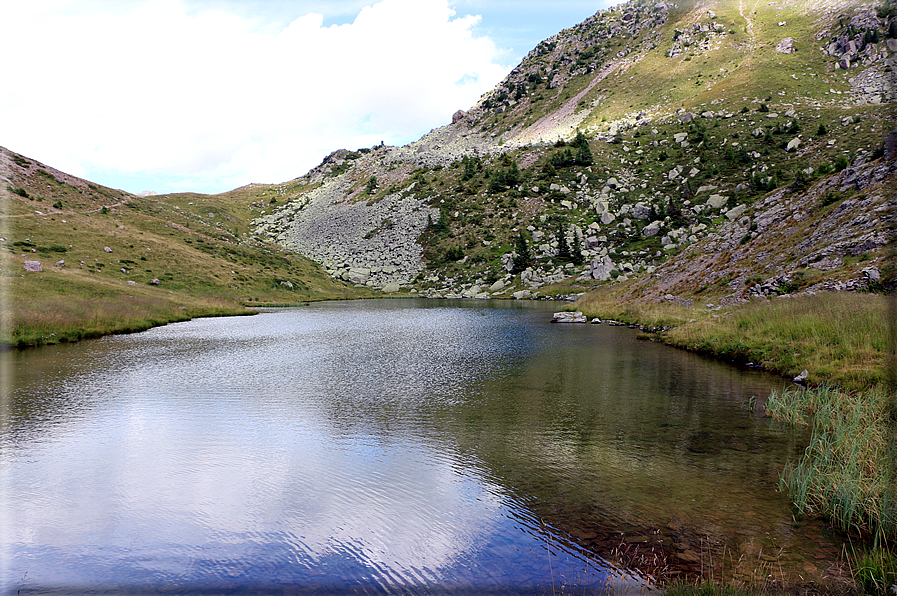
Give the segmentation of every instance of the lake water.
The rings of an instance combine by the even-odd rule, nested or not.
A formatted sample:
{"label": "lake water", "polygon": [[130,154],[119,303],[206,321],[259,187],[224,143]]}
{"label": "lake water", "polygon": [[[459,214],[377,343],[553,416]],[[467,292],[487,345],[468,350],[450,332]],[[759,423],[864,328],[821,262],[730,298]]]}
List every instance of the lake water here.
{"label": "lake water", "polygon": [[682,573],[747,578],[782,572],[821,578],[837,554],[837,544],[821,527],[795,522],[775,485],[786,459],[800,457],[806,437],[771,423],[748,406],[753,395],[761,402],[782,380],[641,340],[632,329],[602,325],[551,325],[556,304],[483,301],[384,300],[317,304],[245,317],[194,320],[136,334],[4,354],[5,397],[0,415],[2,462],[2,589],[7,593],[317,594],[322,593],[619,593],[648,591],[651,576]]}

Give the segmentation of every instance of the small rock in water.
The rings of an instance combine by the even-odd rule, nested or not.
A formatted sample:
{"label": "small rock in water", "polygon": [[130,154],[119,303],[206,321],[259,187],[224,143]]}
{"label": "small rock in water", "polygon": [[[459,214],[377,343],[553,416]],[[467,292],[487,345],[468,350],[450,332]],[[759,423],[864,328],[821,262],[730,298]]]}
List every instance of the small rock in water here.
{"label": "small rock in water", "polygon": [[808,372],[805,368],[800,374],[795,377],[794,377],[793,381],[796,383],[804,383],[808,376]]}

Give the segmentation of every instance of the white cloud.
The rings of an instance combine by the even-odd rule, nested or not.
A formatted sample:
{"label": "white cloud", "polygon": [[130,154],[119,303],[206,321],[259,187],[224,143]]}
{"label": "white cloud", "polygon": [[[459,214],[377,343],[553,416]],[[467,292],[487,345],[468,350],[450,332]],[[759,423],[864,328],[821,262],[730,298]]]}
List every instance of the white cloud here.
{"label": "white cloud", "polygon": [[473,35],[478,17],[455,15],[447,0],[385,0],[361,9],[353,23],[324,27],[324,16],[309,12],[276,31],[256,19],[218,8],[199,9],[180,0],[150,0],[125,5],[99,2],[88,5],[60,0],[54,3],[16,3],[0,39],[7,81],[13,81],[0,96],[0,112],[7,115],[0,124],[0,144],[80,176],[102,171],[172,175],[198,187],[223,190],[250,182],[279,182],[302,174],[335,148],[410,142],[434,126],[448,122],[454,110],[467,108],[506,74],[505,56],[490,39]]}

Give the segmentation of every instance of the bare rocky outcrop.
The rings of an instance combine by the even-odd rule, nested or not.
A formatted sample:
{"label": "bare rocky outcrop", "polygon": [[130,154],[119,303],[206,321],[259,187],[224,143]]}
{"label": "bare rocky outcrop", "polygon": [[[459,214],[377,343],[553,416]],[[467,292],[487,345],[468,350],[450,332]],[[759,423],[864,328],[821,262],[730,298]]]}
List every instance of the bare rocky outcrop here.
{"label": "bare rocky outcrop", "polygon": [[797,50],[795,46],[795,41],[792,37],[787,37],[778,43],[775,48],[776,52],[788,54],[796,52]]}
{"label": "bare rocky outcrop", "polygon": [[421,246],[415,242],[427,225],[428,219],[438,220],[439,210],[429,208],[409,191],[393,193],[373,202],[345,200],[353,189],[351,179],[337,178],[273,213],[252,221],[256,234],[303,254],[316,261],[333,276],[355,284],[381,288],[392,284],[406,284],[412,281],[423,268]]}
{"label": "bare rocky outcrop", "polygon": [[[739,302],[749,297],[787,294],[800,290],[860,290],[879,280],[877,264],[857,258],[873,253],[897,238],[897,214],[893,200],[897,184],[897,162],[882,160],[866,163],[859,161],[837,175],[824,179],[806,192],[797,192],[784,186],[701,240],[685,248],[675,259],[669,260],[635,286],[632,295],[663,301],[666,295],[691,294],[703,287],[722,283],[731,293],[730,302]],[[807,286],[807,280],[818,276],[819,272],[827,272],[822,280]]]}

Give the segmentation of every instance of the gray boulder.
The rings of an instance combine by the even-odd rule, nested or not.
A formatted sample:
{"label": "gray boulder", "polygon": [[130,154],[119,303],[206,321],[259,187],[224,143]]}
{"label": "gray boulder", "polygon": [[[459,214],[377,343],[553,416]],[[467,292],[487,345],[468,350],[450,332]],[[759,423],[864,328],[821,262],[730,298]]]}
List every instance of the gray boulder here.
{"label": "gray boulder", "polygon": [[34,272],[42,272],[43,270],[40,261],[25,261],[23,265],[25,271]]}
{"label": "gray boulder", "polygon": [[871,282],[879,282],[881,278],[880,270],[878,268],[873,266],[874,267],[867,267],[862,270],[863,275]]}
{"label": "gray boulder", "polygon": [[647,237],[654,236],[658,234],[662,226],[663,222],[659,221],[653,221],[647,226],[642,230],[642,234]]}
{"label": "gray boulder", "polygon": [[616,268],[609,256],[605,255],[602,257],[593,259],[590,264],[590,273],[592,278],[596,280],[603,281],[610,279],[612,271]]}
{"label": "gray boulder", "polygon": [[370,269],[366,268],[350,268],[344,275],[345,280],[353,284],[364,284],[370,279]]}
{"label": "gray boulder", "polygon": [[748,206],[741,204],[726,212],[725,216],[731,221],[733,221],[738,218],[741,214],[745,212]]}
{"label": "gray boulder", "polygon": [[705,203],[713,208],[717,209],[721,208],[727,204],[728,198],[725,196],[717,194],[711,194]]}
{"label": "gray boulder", "polygon": [[897,129],[894,129],[884,138],[884,155],[885,161],[889,161],[897,159]]}
{"label": "gray boulder", "polygon": [[558,312],[553,314],[552,323],[587,323],[588,321],[581,311],[577,311],[575,312]]}
{"label": "gray boulder", "polygon": [[462,291],[460,295],[464,298],[473,298],[477,296],[477,295],[481,293],[481,289],[479,285],[475,285],[471,287]]}
{"label": "gray boulder", "polygon": [[650,215],[651,208],[643,203],[639,202],[634,205],[632,210],[632,214],[634,218],[642,220],[647,219]]}
{"label": "gray boulder", "polygon": [[793,53],[797,50],[794,46],[794,38],[788,37],[779,42],[776,46],[775,49],[776,52],[788,54]]}

